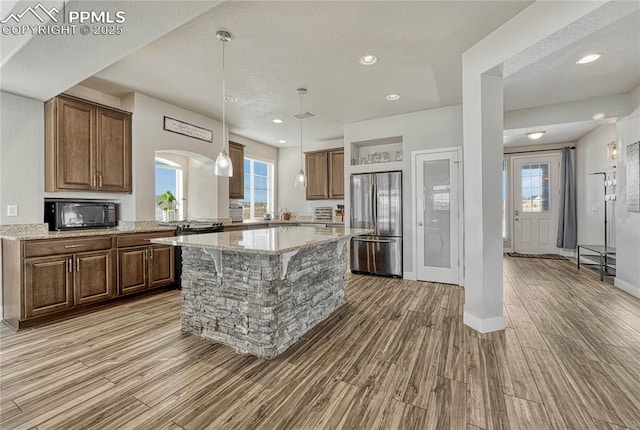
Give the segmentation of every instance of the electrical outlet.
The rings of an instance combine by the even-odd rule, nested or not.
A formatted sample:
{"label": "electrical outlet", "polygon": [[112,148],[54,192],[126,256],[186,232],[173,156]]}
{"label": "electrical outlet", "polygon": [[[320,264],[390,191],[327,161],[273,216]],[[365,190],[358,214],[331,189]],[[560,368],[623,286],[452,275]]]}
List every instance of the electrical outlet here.
{"label": "electrical outlet", "polygon": [[17,217],[18,215],[18,206],[16,205],[8,205],[7,208],[7,216],[10,217]]}
{"label": "electrical outlet", "polygon": [[598,206],[597,204],[593,206],[593,212],[598,212],[599,210],[599,204]]}

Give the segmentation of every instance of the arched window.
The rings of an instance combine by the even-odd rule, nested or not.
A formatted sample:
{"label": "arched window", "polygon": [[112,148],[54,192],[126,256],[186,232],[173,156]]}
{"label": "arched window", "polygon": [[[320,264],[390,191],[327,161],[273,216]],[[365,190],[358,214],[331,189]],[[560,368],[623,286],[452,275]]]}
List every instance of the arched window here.
{"label": "arched window", "polygon": [[183,193],[183,172],[180,165],[167,159],[155,157],[155,189],[156,199],[169,191],[176,199],[176,211],[165,211],[156,204],[156,220],[163,221],[182,220],[184,216]]}

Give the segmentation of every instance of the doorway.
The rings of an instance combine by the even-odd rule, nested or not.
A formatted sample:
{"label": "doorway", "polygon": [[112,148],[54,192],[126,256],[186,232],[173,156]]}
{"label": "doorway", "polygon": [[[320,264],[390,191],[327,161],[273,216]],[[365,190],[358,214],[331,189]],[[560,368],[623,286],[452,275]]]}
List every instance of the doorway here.
{"label": "doorway", "polygon": [[459,188],[461,182],[461,148],[446,148],[432,151],[417,151],[412,154],[414,170],[414,223],[416,234],[414,254],[417,280],[456,284],[462,279],[460,275],[460,221],[461,195]]}
{"label": "doorway", "polygon": [[559,175],[560,155],[533,156],[512,157],[513,209],[513,218],[514,232],[513,251],[519,253],[536,254],[557,253],[556,243],[558,219],[559,193]]}

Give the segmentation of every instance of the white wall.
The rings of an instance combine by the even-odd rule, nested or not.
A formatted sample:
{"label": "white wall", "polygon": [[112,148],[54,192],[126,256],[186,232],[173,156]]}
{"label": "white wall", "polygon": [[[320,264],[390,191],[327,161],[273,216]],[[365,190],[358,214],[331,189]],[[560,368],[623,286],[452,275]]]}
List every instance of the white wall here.
{"label": "white wall", "polygon": [[[412,207],[413,185],[411,181],[411,151],[462,146],[462,105],[442,108],[346,124],[344,129],[345,155],[345,163],[349,163],[351,142],[355,142],[397,136],[402,136],[403,146],[403,160],[402,164],[403,178],[403,271],[410,277],[413,272],[413,252],[415,231],[412,222]],[[348,177],[345,177],[346,186],[345,195],[345,201],[349,201]],[[347,204],[346,211],[349,216],[349,209]]]}
{"label": "white wall", "polygon": [[[133,147],[132,161],[133,165],[133,194],[123,198],[122,209],[123,219],[136,220],[151,220],[155,218],[155,151],[177,150],[198,154],[214,161],[222,146],[221,142],[222,126],[221,122],[153,98],[140,93],[133,93],[133,123],[132,127]],[[211,182],[198,197],[200,207],[209,208],[202,213],[203,217],[225,217],[228,213],[228,179],[211,176]],[[163,130],[163,116],[168,116],[213,131],[213,143],[203,141]],[[194,198],[188,196],[192,205]],[[196,215],[191,212],[190,217]]]}
{"label": "white wall", "polygon": [[[294,186],[294,180],[296,175],[300,168],[300,146],[295,147],[281,148],[278,149],[278,173],[277,177],[278,189],[277,209],[290,211],[294,216],[298,215],[307,216],[313,215],[313,208],[325,206],[330,206],[337,210],[337,204],[344,204],[344,200],[306,200],[306,192],[304,188],[299,188]],[[336,148],[342,148],[344,145],[343,140],[333,140],[335,141],[306,143],[302,149],[303,153],[311,151]],[[301,160],[304,168],[304,153]],[[345,188],[349,183],[345,181]]]}
{"label": "white wall", "polygon": [[[607,161],[607,144],[616,140],[616,124],[604,124],[579,139],[576,144],[576,182],[577,204],[578,244],[604,244],[604,192],[602,175],[589,175],[589,172],[604,171],[609,175],[614,171],[615,161]],[[616,243],[615,212],[618,205],[617,201],[607,202],[607,209],[609,245],[615,247]]]}
{"label": "white wall", "polygon": [[[1,135],[0,158],[0,224],[42,223],[44,214],[43,198],[44,194],[44,107],[42,102],[6,93],[0,91],[0,123]],[[18,205],[18,217],[7,217],[7,205]]]}
{"label": "white wall", "polygon": [[640,298],[640,213],[634,212],[627,212],[626,207],[626,171],[625,146],[640,140],[640,85],[630,93],[630,103],[633,112],[628,116],[619,120],[616,127],[617,131],[618,146],[617,183],[616,191],[618,196],[615,221],[617,233],[617,273],[615,281],[616,286]]}

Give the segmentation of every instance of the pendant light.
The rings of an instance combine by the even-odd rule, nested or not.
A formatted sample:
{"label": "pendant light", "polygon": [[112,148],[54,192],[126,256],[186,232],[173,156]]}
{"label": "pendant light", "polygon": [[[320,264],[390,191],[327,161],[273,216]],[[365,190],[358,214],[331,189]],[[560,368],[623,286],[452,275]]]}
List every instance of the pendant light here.
{"label": "pendant light", "polygon": [[[302,137],[302,119],[300,119],[300,169],[296,176],[294,185],[297,187],[306,188],[307,184],[307,179],[303,168]],[[295,91],[300,95],[300,108],[299,112],[301,113],[303,112],[302,107],[302,96],[308,91],[304,88],[299,88]]]}
{"label": "pendant light", "polygon": [[228,32],[224,31],[217,31],[216,36],[222,43],[222,105],[223,103],[222,112],[222,150],[216,159],[214,170],[216,176],[233,177],[233,167],[232,162],[226,150],[227,144],[227,140],[225,131],[226,123],[226,97],[225,74],[225,44],[232,39],[232,35]]}

